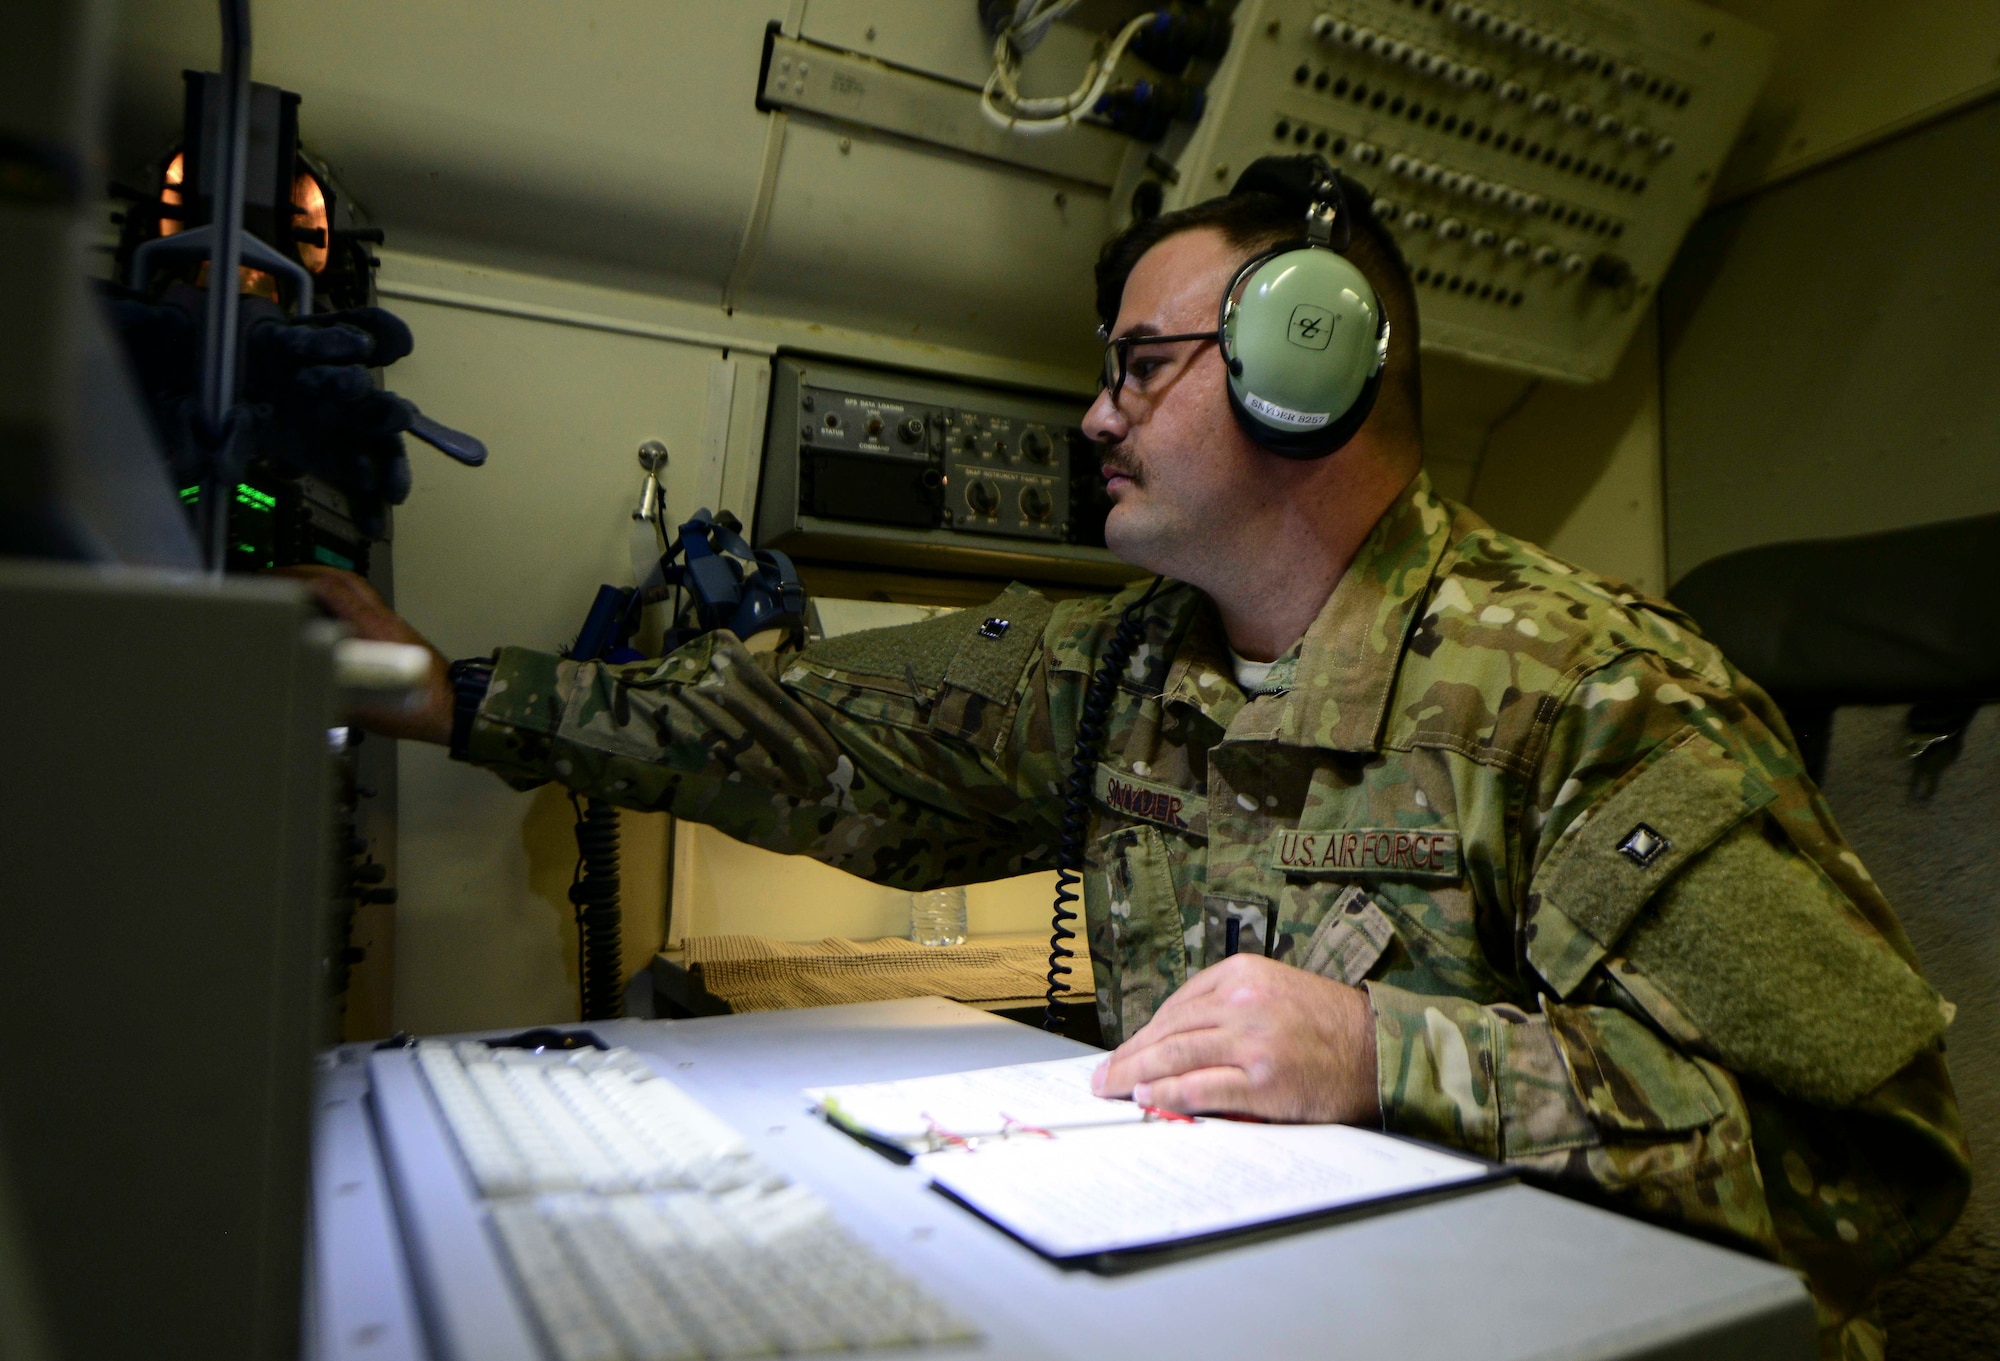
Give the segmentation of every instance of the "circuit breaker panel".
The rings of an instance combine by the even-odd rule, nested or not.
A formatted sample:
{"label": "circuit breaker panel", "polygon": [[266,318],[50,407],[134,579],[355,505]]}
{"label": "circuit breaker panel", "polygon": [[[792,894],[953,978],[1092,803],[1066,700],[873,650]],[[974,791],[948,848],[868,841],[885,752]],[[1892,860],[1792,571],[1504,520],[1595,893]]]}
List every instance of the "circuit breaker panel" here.
{"label": "circuit breaker panel", "polygon": [[1502,5],[1426,0],[1245,0],[1235,10],[1234,39],[1210,89],[1210,106],[1183,153],[1168,207],[1183,206],[1225,191],[1245,166],[1261,156],[1318,151],[1372,190],[1418,284],[1424,347],[1557,378],[1592,382],[1608,377],[1707,195],[1769,68],[1771,41],[1763,32],[1691,0],[1510,0]]}

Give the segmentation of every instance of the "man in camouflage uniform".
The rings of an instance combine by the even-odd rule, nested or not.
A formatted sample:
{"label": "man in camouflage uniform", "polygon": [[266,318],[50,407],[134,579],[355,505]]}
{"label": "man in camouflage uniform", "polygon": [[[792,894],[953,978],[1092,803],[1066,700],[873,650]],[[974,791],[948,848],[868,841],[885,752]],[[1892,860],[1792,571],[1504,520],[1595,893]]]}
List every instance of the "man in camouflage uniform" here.
{"label": "man in camouflage uniform", "polygon": [[[1099,396],[1085,426],[1103,445],[1114,501],[1107,539],[1128,560],[1178,578],[1153,598],[1108,714],[1084,873],[1087,941],[1108,1058],[1099,1089],[1167,1107],[1375,1124],[1507,1162],[1545,1185],[1778,1260],[1804,1272],[1818,1302],[1827,1356],[1879,1356],[1878,1283],[1945,1232],[1965,1199],[1970,1171],[1941,1047],[1949,1009],[1922,979],[1896,918],[1805,775],[1781,715],[1679,612],[1506,536],[1433,493],[1420,468],[1414,300],[1394,249],[1365,218],[1353,254],[1389,305],[1394,355],[1376,410],[1352,444],[1314,463],[1275,459],[1234,426],[1213,341],[1134,342],[1124,390]],[[1059,604],[1013,586],[985,608],[761,656],[717,632],[659,661],[612,667],[505,648],[477,709],[462,705],[457,752],[525,788],[549,779],[634,809],[660,809],[902,889],[977,882],[1052,866],[1083,696],[1133,589]],[[1145,223],[1106,250],[1099,301],[1115,336],[1184,334],[1207,324],[1236,264],[1292,230],[1292,209],[1241,199]],[[352,579],[320,576],[321,595],[369,636],[414,638]],[[442,742],[451,734],[451,702],[441,685],[430,709],[398,730]]]}

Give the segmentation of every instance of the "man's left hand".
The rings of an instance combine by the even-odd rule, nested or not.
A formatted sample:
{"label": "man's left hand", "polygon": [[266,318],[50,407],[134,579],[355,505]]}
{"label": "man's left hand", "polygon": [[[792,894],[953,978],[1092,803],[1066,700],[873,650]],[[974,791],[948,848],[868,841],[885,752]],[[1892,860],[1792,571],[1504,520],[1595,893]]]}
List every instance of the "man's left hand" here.
{"label": "man's left hand", "polygon": [[1197,973],[1097,1069],[1092,1088],[1101,1096],[1130,1096],[1136,1103],[1181,1113],[1228,1112],[1280,1121],[1373,1124],[1379,1121],[1373,1010],[1365,992],[1262,956],[1235,955]]}

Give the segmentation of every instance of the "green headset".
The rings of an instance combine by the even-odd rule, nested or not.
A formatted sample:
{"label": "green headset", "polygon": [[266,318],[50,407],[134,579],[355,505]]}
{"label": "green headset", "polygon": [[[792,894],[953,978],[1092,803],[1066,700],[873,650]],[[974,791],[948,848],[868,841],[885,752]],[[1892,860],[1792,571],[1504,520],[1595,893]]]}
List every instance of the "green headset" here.
{"label": "green headset", "polygon": [[1390,325],[1381,300],[1359,268],[1342,253],[1351,245],[1354,215],[1373,210],[1366,189],[1335,172],[1321,156],[1265,157],[1245,169],[1230,194],[1269,193],[1304,206],[1305,235],[1248,260],[1235,275],[1220,301],[1218,339],[1229,374],[1228,399],[1240,426],[1258,446],[1283,457],[1304,460],[1327,456],[1348,442],[1367,419],[1379,391],[1387,358]]}

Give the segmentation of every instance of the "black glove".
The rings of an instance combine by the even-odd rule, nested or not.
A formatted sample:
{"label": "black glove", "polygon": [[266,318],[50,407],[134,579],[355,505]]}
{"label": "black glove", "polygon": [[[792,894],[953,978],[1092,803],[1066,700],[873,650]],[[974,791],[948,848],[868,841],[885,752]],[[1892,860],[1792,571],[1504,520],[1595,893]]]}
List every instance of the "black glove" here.
{"label": "black glove", "polygon": [[[416,433],[463,462],[478,464],[486,454],[477,440],[422,418],[410,402],[377,387],[369,370],[389,365],[413,351],[411,332],[399,318],[381,308],[363,308],[290,320],[269,300],[246,296],[239,303],[241,387],[237,397],[249,416],[246,461],[262,458],[288,472],[311,474],[347,493],[358,528],[373,536],[385,532],[385,506],[403,503],[411,490],[411,475],[402,437],[416,422]],[[106,307],[148,404],[178,487],[195,486],[211,476],[220,453],[218,433],[203,430],[198,386],[206,291],[178,282],[157,300],[109,285],[105,289]]]}
{"label": "black glove", "polygon": [[268,303],[246,299],[244,400],[257,406],[256,444],[259,455],[283,467],[315,476],[347,492],[359,528],[374,536],[384,532],[383,506],[403,503],[411,488],[411,475],[402,437],[417,414],[413,404],[376,386],[369,369],[390,364],[410,353],[414,345],[407,325],[383,308],[362,308],[289,322]]}

